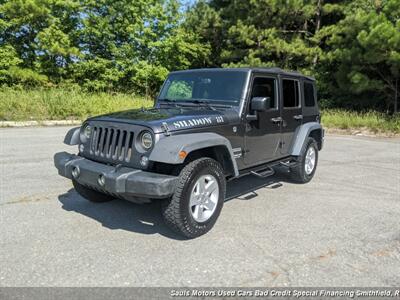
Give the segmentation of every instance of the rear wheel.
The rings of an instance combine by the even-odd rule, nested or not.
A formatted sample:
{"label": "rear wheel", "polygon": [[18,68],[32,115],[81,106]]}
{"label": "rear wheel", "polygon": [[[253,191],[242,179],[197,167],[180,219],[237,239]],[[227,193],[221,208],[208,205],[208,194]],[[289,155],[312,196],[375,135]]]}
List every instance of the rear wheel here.
{"label": "rear wheel", "polygon": [[226,184],[224,173],[219,163],[210,158],[200,158],[190,163],[184,167],[180,173],[178,183],[174,194],[170,199],[166,199],[163,205],[162,213],[166,224],[178,233],[188,238],[195,238],[208,232],[214,225],[219,215],[222,208],[225,196]]}
{"label": "rear wheel", "polygon": [[306,145],[302,155],[299,156],[297,165],[295,167],[291,167],[290,170],[291,174],[291,178],[295,181],[299,183],[306,183],[310,181],[313,177],[315,173],[318,161],[318,146],[316,141],[311,137],[309,137],[306,142]]}
{"label": "rear wheel", "polygon": [[78,193],[79,194],[86,199],[92,202],[100,203],[102,202],[106,202],[110,201],[114,199],[113,197],[96,191],[86,187],[74,180],[72,180],[73,185],[75,189]]}

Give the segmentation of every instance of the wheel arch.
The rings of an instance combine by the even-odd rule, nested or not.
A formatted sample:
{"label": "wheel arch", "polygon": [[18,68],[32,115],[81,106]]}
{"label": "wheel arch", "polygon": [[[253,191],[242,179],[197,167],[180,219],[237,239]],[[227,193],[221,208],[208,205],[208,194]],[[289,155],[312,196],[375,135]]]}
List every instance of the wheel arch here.
{"label": "wheel arch", "polygon": [[297,156],[301,155],[304,150],[304,146],[306,142],[308,137],[313,137],[316,141],[318,145],[318,150],[321,150],[323,146],[324,135],[324,131],[320,123],[314,122],[310,122],[301,125],[297,128],[292,144],[290,152],[291,156]]}
{"label": "wheel arch", "polygon": [[[155,146],[149,157],[149,161],[175,165],[183,165],[200,157],[209,157],[214,159],[220,163],[228,175],[238,176],[239,174],[238,169],[229,140],[222,136],[215,133],[195,133],[191,134],[183,134],[167,137],[160,140]],[[182,151],[187,153],[186,158],[181,158],[178,154]]]}
{"label": "wheel arch", "polygon": [[189,153],[184,162],[186,164],[197,159],[201,157],[208,157],[213,159],[220,163],[226,175],[232,175],[236,176],[235,169],[228,148],[224,145],[217,145],[208,147],[197,149]]}
{"label": "wheel arch", "polygon": [[75,145],[79,144],[80,140],[80,127],[75,127],[71,129],[67,132],[67,133],[64,139],[64,143],[67,145]]}
{"label": "wheel arch", "polygon": [[318,148],[318,150],[320,150],[322,149],[323,141],[322,143],[323,138],[323,134],[322,129],[313,129],[311,132],[310,130],[309,137],[315,138],[313,139],[317,142]]}

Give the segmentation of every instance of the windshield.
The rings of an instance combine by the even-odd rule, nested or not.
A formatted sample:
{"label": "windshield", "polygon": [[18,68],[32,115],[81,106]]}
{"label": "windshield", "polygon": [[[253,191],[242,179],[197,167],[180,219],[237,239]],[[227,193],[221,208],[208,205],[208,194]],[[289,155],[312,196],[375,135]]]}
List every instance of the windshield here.
{"label": "windshield", "polygon": [[248,73],[237,71],[200,71],[202,72],[197,71],[193,72],[188,72],[173,74],[169,75],[160,93],[159,100],[186,102],[204,101],[212,105],[214,104],[229,105],[235,106],[239,105],[246,79]]}

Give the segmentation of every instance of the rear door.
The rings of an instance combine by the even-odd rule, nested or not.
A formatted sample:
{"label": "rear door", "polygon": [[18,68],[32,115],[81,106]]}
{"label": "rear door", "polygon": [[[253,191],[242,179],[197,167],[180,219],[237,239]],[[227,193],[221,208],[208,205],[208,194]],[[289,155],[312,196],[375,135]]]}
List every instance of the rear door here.
{"label": "rear door", "polygon": [[295,132],[297,127],[301,125],[303,117],[302,114],[301,102],[300,82],[298,79],[286,77],[282,77],[280,80],[281,84],[281,91],[282,99],[281,103],[282,111],[282,122],[281,131],[282,135],[281,150],[281,155],[287,155],[290,150],[290,146]]}
{"label": "rear door", "polygon": [[[280,155],[279,147],[280,139],[280,115],[278,91],[278,79],[276,76],[259,74],[255,74],[252,79],[251,91],[247,103],[246,114],[257,114],[257,120],[251,121],[246,121],[245,128],[245,148],[244,163],[248,166],[256,165],[276,158]],[[258,113],[251,110],[250,104],[252,97],[271,97],[271,103],[270,107],[267,111],[259,112]]]}

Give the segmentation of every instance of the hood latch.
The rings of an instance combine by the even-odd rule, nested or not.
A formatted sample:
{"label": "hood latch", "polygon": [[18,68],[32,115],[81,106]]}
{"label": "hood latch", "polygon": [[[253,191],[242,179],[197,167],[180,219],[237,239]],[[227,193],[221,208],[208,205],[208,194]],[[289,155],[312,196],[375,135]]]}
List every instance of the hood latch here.
{"label": "hood latch", "polygon": [[161,126],[161,128],[163,131],[165,135],[166,136],[170,136],[169,128],[167,123],[165,122],[163,122]]}

